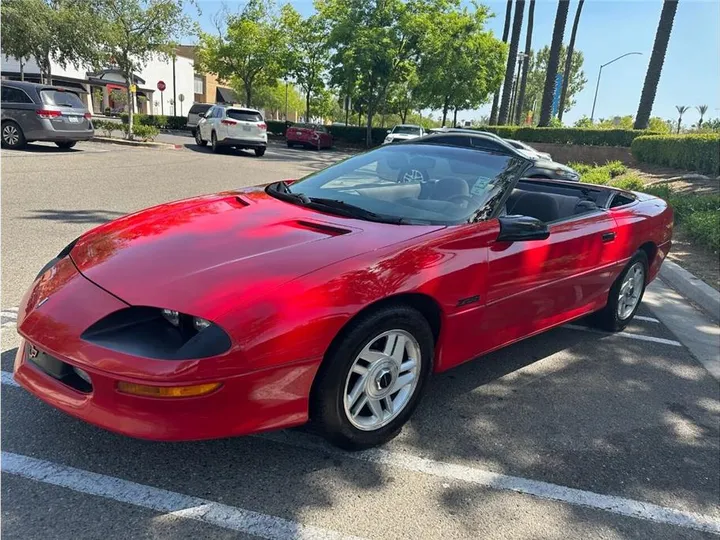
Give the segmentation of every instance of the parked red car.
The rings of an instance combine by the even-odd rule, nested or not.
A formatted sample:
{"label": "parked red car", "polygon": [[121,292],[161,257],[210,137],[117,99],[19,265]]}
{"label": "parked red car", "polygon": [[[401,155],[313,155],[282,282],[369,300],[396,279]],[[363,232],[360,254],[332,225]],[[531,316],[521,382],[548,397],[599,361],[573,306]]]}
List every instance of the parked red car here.
{"label": "parked red car", "polygon": [[363,448],[383,443],[397,434],[416,406],[428,377],[501,347],[581,317],[608,331],[621,330],[630,322],[671,247],[673,211],[659,198],[609,187],[554,180],[522,179],[532,163],[510,147],[505,153],[478,145],[461,147],[433,143],[432,135],[412,142],[384,146],[343,161],[298,181],[279,182],[164,204],[104,224],[80,236],[42,269],[20,304],[17,327],[23,339],[15,358],[14,377],[21,386],[58,409],[104,428],[135,437],[162,440],[187,440],[227,437],[315,422],[329,439],[342,447]]}
{"label": "parked red car", "polygon": [[295,124],[287,128],[286,133],[287,147],[291,148],[295,146],[302,146],[319,150],[323,148],[331,148],[333,143],[332,136],[327,129],[323,126],[315,124]]}

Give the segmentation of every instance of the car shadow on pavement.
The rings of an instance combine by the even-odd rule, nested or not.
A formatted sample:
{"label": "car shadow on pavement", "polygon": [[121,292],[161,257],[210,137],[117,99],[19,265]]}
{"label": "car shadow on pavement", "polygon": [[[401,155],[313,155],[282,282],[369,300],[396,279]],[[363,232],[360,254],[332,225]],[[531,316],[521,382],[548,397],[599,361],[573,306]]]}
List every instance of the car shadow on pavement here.
{"label": "car shadow on pavement", "polygon": [[46,144],[30,143],[19,149],[12,149],[15,151],[28,153],[62,154],[81,153],[85,150],[76,147],[72,148],[60,148],[52,143]]}
{"label": "car shadow on pavement", "polygon": [[[718,383],[684,351],[567,329],[558,329],[529,339],[434,377],[419,408],[400,436],[383,449],[601,493],[620,496],[703,513],[713,513],[718,499]],[[349,512],[351,524],[353,506],[347,507],[347,488],[358,492],[357,497],[370,498],[395,495],[396,477],[412,474],[321,447],[309,451],[291,442],[296,430],[287,430],[287,445],[258,436],[185,443],[159,443],[132,439],[101,430],[60,413],[25,394],[21,397],[3,392],[2,435],[4,450],[49,460],[280,517],[301,521],[311,511]],[[673,538],[675,529],[660,525],[577,506],[537,501],[543,511],[570,530],[612,531],[622,537]],[[504,493],[475,484],[454,482],[436,493],[436,505],[472,537],[478,537],[477,511],[490,505],[502,506]],[[3,369],[10,371],[15,350],[1,354]]]}
{"label": "car shadow on pavement", "polygon": [[87,224],[101,224],[125,215],[125,213],[121,212],[105,210],[68,210],[47,209],[31,210],[32,214],[23,218],[25,219],[58,221],[66,223]]}

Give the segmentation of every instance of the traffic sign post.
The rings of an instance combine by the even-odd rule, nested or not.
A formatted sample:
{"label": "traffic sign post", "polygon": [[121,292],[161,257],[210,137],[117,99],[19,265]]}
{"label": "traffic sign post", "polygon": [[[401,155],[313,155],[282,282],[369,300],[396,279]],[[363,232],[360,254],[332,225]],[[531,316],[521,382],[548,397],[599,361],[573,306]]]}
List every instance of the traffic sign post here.
{"label": "traffic sign post", "polygon": [[164,81],[160,80],[157,84],[157,88],[160,92],[161,94],[161,115],[164,115],[164,97],[163,93],[166,88],[166,85]]}

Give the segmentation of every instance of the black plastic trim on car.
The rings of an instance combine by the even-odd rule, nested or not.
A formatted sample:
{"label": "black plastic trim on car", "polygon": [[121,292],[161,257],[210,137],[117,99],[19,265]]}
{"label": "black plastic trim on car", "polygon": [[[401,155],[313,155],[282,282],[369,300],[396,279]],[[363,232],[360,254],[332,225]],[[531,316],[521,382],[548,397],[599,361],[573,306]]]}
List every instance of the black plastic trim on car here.
{"label": "black plastic trim on car", "polygon": [[25,349],[25,361],[31,363],[42,372],[69,387],[79,392],[86,394],[92,392],[92,384],[80,377],[73,366],[46,353],[38,349],[29,342]]}
{"label": "black plastic trim on car", "polygon": [[199,332],[193,326],[192,316],[181,314],[179,326],[175,326],[163,317],[160,308],[145,306],[132,306],[114,312],[93,324],[81,334],[81,339],[98,346],[126,354],[161,360],[182,360],[201,359],[221,355],[230,349],[231,341],[227,333],[214,323]]}

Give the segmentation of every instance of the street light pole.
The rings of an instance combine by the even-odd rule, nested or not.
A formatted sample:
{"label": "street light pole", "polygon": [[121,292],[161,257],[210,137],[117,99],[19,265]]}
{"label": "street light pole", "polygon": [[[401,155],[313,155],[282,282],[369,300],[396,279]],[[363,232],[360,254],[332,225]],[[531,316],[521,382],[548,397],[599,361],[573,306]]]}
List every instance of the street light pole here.
{"label": "street light pole", "polygon": [[288,117],[288,81],[286,77],[285,79],[286,92],[285,99],[285,120],[287,123]]}
{"label": "street light pole", "polygon": [[590,120],[593,121],[599,87],[600,81],[601,76],[603,67],[610,65],[618,60],[630,55],[641,55],[641,52],[629,52],[618,57],[600,66],[598,78],[597,80],[595,93]]}

